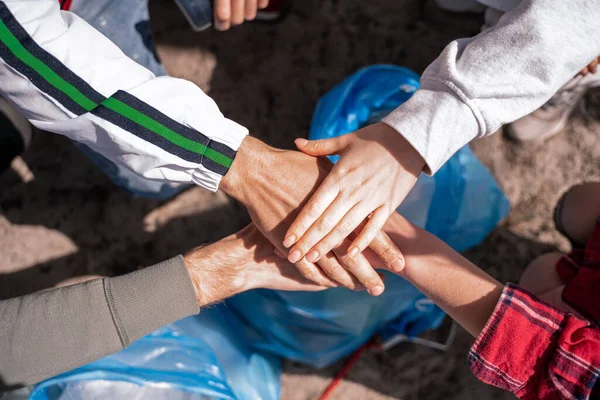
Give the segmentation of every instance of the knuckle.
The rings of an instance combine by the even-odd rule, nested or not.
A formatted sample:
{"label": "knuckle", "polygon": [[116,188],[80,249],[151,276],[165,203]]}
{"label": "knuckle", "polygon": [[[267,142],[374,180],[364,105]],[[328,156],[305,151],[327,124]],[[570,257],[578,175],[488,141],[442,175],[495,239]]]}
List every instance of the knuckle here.
{"label": "knuckle", "polygon": [[316,217],[320,215],[322,211],[322,207],[318,201],[315,201],[308,204],[307,209],[308,214],[313,217]]}
{"label": "knuckle", "polygon": [[364,279],[360,282],[366,287],[369,288],[371,288],[379,284],[380,283],[378,278],[373,277],[369,277]]}
{"label": "knuckle", "polygon": [[300,269],[301,274],[308,280],[315,282],[318,282],[320,277],[316,272],[311,269]]}
{"label": "knuckle", "polygon": [[215,13],[215,18],[217,22],[222,22],[220,23],[228,22],[230,18],[230,14],[228,12],[221,10],[217,10],[216,15]]}
{"label": "knuckle", "polygon": [[319,220],[318,225],[318,229],[321,231],[327,231],[331,230],[331,228],[335,226],[335,222],[331,216],[325,215]]}
{"label": "knuckle", "polygon": [[350,277],[344,269],[344,268],[336,264],[330,265],[325,270],[328,276],[332,279],[338,282],[344,286],[348,288],[353,289],[355,285]]}
{"label": "knuckle", "polygon": [[319,150],[323,148],[325,144],[323,140],[316,140],[312,142],[312,144],[315,150]]}
{"label": "knuckle", "polygon": [[372,225],[371,227],[366,230],[364,235],[362,239],[360,241],[365,244],[365,246],[374,241],[377,237],[379,233],[382,229],[382,226],[376,225]]}
{"label": "knuckle", "polygon": [[338,232],[343,235],[346,236],[350,234],[353,231],[354,225],[353,221],[350,219],[343,219],[345,220],[341,221],[338,227]]}
{"label": "knuckle", "polygon": [[348,167],[342,164],[337,164],[335,170],[333,177],[338,182],[343,179],[343,177],[347,175],[350,171]]}
{"label": "knuckle", "polygon": [[328,274],[328,275],[337,280],[343,279],[345,272],[343,268],[339,265],[335,263],[326,263],[328,264],[322,266],[324,269]]}
{"label": "knuckle", "polygon": [[392,262],[395,257],[395,252],[393,246],[389,243],[384,243],[379,246],[378,251],[377,253],[382,260],[386,263],[388,263]]}
{"label": "knuckle", "polygon": [[299,242],[295,243],[297,244],[293,247],[293,249],[298,250],[303,254],[305,254],[312,246],[307,239],[302,238]]}
{"label": "knuckle", "polygon": [[357,264],[357,262],[355,258],[350,257],[346,254],[342,255],[337,256],[344,267],[344,268],[349,269],[353,269]]}

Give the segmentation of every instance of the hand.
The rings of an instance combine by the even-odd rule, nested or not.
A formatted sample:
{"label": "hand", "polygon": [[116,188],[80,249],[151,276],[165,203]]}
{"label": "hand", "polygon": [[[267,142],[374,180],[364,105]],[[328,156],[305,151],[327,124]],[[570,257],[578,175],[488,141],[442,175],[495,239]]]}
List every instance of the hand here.
{"label": "hand", "polygon": [[589,73],[594,74],[596,73],[598,69],[598,65],[600,61],[600,57],[596,57],[590,64],[580,71],[580,74],[584,76],[588,74]]}
{"label": "hand", "polygon": [[330,139],[311,141],[297,139],[296,144],[301,151],[314,156],[323,156],[333,154],[340,154],[341,158],[301,211],[286,233],[284,243],[285,247],[293,246],[290,250],[290,260],[292,254],[298,254],[312,262],[317,262],[323,254],[326,254],[368,217],[368,222],[349,248],[348,256],[352,257],[363,252],[380,232],[387,219],[404,199],[413,186],[425,164],[423,159],[399,133],[385,123],[378,123],[350,134]]}
{"label": "hand", "polygon": [[[247,137],[243,142],[230,169],[221,182],[220,188],[245,205],[258,229],[280,250],[284,250],[282,243],[285,231],[301,207],[331,169],[331,163],[325,159],[317,159],[298,152],[274,149],[251,137]],[[337,282],[351,289],[360,289],[362,284],[372,295],[379,295],[384,289],[382,280],[369,264],[361,253],[353,257],[347,257],[346,247],[351,243],[344,237],[333,247],[333,253],[328,251],[319,261],[320,268],[301,257],[291,258],[304,277],[320,285],[334,287]],[[388,267],[393,265],[400,269],[403,265],[402,255],[383,233],[373,249]]]}
{"label": "hand", "polygon": [[239,25],[245,21],[250,21],[255,19],[257,14],[257,10],[266,8],[269,4],[269,0],[214,0],[214,17],[215,29],[222,31],[228,30],[233,25]]}
{"label": "hand", "polygon": [[184,259],[197,294],[198,302],[201,307],[223,300],[238,293],[257,288],[265,288],[279,290],[300,291],[317,291],[327,289],[306,280],[292,264],[274,253],[274,249],[270,242],[258,231],[254,225],[249,225],[241,231],[208,246],[196,248],[185,255]]}

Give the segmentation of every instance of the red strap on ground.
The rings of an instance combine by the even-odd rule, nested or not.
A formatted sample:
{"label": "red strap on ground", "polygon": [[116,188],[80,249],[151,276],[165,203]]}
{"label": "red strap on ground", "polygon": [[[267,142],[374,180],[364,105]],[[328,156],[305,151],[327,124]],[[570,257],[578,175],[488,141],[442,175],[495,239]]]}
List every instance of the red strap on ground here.
{"label": "red strap on ground", "polygon": [[321,395],[318,400],[327,400],[341,382],[348,374],[351,369],[358,361],[367,349],[376,348],[380,348],[380,346],[373,341],[375,340],[370,340],[357,349],[351,356],[344,365],[341,371],[334,377],[332,381]]}

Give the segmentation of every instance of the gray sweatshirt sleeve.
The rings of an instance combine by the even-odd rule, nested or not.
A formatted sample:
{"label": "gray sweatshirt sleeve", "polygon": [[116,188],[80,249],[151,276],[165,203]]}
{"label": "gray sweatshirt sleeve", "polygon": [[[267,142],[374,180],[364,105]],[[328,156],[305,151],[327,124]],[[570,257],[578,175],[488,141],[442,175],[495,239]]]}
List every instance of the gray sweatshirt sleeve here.
{"label": "gray sweatshirt sleeve", "polygon": [[[563,85],[600,54],[600,0],[522,0],[517,7],[504,15],[496,26],[474,37],[452,41],[422,75],[420,89],[405,103],[383,120],[402,134],[427,162],[427,172],[435,173],[456,151],[475,138],[492,134],[504,124],[512,122],[530,113],[544,104]],[[516,0],[487,0],[486,4],[514,4]]]}
{"label": "gray sweatshirt sleeve", "polygon": [[119,277],[98,279],[66,287],[52,289],[0,302],[0,393],[3,387],[15,387],[32,384],[90,362],[117,351],[158,328],[199,311],[195,291],[182,257],[178,256],[162,263]]}

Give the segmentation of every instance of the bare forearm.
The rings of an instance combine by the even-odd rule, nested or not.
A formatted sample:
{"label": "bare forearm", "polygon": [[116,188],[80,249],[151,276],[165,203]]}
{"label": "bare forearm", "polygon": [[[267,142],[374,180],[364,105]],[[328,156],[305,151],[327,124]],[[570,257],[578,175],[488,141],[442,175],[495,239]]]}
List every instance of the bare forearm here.
{"label": "bare forearm", "polygon": [[456,252],[440,240],[427,232],[414,226],[403,218],[393,216],[388,222],[384,229],[389,236],[404,253],[406,261],[406,267],[400,274],[420,290],[470,333],[474,336],[478,335],[493,312],[504,286]]}

